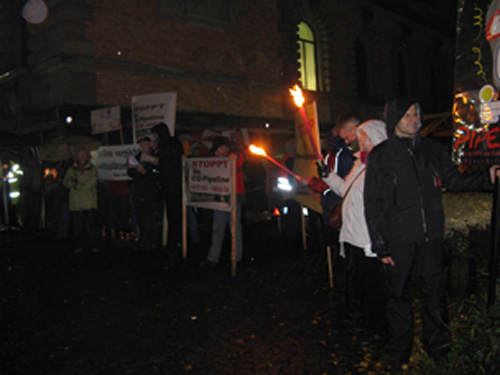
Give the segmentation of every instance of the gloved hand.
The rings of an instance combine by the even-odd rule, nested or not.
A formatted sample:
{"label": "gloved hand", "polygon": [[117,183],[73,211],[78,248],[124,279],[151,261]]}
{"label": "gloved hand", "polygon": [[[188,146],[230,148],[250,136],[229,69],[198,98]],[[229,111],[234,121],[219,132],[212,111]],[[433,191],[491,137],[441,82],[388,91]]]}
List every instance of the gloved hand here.
{"label": "gloved hand", "polygon": [[329,176],[330,170],[329,168],[323,161],[319,160],[315,163],[317,164],[317,169],[319,178],[325,178]]}

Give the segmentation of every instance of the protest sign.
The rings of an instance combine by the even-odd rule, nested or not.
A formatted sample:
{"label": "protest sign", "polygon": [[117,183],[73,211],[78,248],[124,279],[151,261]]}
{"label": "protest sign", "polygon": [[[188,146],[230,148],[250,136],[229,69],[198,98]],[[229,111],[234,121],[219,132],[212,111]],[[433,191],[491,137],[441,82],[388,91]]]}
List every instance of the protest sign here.
{"label": "protest sign", "polygon": [[184,160],[185,182],[186,204],[194,206],[225,211],[230,211],[234,208],[231,205],[231,195],[235,193],[233,188],[234,182],[234,177],[231,172],[234,161],[228,158],[213,157],[197,158],[187,158]]}
{"label": "protest sign", "polygon": [[106,133],[107,132],[120,130],[122,128],[120,112],[120,106],[115,106],[113,107],[105,108],[97,110],[91,111],[91,120],[92,134]]}
{"label": "protest sign", "polygon": [[183,159],[183,223],[182,227],[183,245],[183,257],[187,258],[187,233],[186,210],[186,205],[197,207],[225,211],[231,214],[231,268],[232,276],[235,276],[237,263],[236,254],[236,164],[234,159],[222,157],[202,157],[190,158]]}
{"label": "protest sign", "polygon": [[99,181],[127,181],[132,179],[127,174],[127,168],[126,166],[128,157],[137,155],[140,151],[139,145],[114,145],[110,146],[101,146],[96,151],[92,151],[92,162],[97,168]]}
{"label": "protest sign", "polygon": [[159,93],[134,96],[132,99],[132,118],[134,142],[147,132],[147,130],[160,123],[165,123],[169,128],[171,135],[174,135],[175,124],[177,92],[166,92],[164,93]]}

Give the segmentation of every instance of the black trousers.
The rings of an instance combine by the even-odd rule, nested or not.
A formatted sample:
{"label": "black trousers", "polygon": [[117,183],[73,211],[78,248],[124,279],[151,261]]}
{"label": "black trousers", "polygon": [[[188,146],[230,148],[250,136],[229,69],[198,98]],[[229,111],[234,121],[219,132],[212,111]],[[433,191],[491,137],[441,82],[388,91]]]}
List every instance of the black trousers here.
{"label": "black trousers", "polygon": [[370,332],[381,335],[385,335],[387,327],[385,308],[387,301],[381,262],[376,258],[366,257],[363,249],[348,243],[344,243],[344,247],[346,252],[346,294],[348,303],[352,304],[353,300],[359,300],[359,311],[365,316],[365,328]]}
{"label": "black trousers", "polygon": [[167,192],[164,197],[166,203],[167,209],[168,233],[168,246],[176,246],[181,243],[182,237],[182,190],[178,190],[174,189]]}
{"label": "black trousers", "polygon": [[140,231],[139,242],[139,247],[142,249],[151,249],[157,245],[159,238],[159,234],[157,220],[157,202],[155,198],[154,192],[148,194],[148,192],[142,192],[135,195],[135,206],[137,222]]}
{"label": "black trousers", "polygon": [[450,335],[445,325],[447,318],[445,295],[445,282],[443,266],[443,255],[440,242],[436,241],[406,244],[391,247],[391,251],[395,266],[385,265],[386,284],[388,293],[387,314],[389,329],[389,334],[393,348],[392,354],[400,359],[407,360],[411,353],[414,334],[413,295],[413,280],[421,291],[424,346],[430,355],[436,359],[440,359],[447,351],[446,345],[451,340]]}
{"label": "black trousers", "polygon": [[73,211],[71,212],[73,225],[74,234],[77,247],[84,247],[87,245],[94,247],[98,246],[99,242],[98,238],[96,222],[96,209],[87,210]]}

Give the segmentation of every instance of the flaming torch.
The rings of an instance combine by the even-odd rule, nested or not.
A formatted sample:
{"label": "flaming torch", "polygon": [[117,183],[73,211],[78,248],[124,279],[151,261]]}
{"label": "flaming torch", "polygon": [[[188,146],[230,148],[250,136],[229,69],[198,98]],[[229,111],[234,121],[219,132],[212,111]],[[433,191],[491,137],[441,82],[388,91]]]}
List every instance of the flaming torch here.
{"label": "flaming torch", "polygon": [[318,149],[312,133],[310,121],[308,120],[306,112],[303,105],[305,101],[302,91],[298,85],[294,85],[293,89],[288,89],[293,98],[295,103],[298,108],[303,120],[303,124],[302,124],[305,128],[309,137],[311,144],[317,160],[324,161],[322,156]]}
{"label": "flaming torch", "polygon": [[249,149],[253,154],[265,157],[266,159],[281,169],[286,173],[290,175],[296,179],[300,182],[302,181],[302,177],[296,174],[274,159],[272,157],[268,156],[264,149],[254,146],[256,145],[250,144]]}

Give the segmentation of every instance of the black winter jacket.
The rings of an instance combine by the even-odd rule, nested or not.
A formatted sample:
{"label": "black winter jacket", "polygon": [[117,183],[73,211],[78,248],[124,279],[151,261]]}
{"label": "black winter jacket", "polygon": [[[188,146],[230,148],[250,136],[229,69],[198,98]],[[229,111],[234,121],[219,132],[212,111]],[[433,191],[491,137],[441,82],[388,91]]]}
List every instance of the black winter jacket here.
{"label": "black winter jacket", "polygon": [[488,172],[479,174],[461,174],[441,145],[434,140],[417,136],[414,140],[407,138],[400,138],[393,134],[388,139],[373,149],[368,158],[364,196],[365,214],[374,252],[381,258],[390,255],[390,248],[394,245],[432,240],[442,240],[444,236],[444,215],[442,201],[442,187],[454,191],[491,189],[492,186]]}

